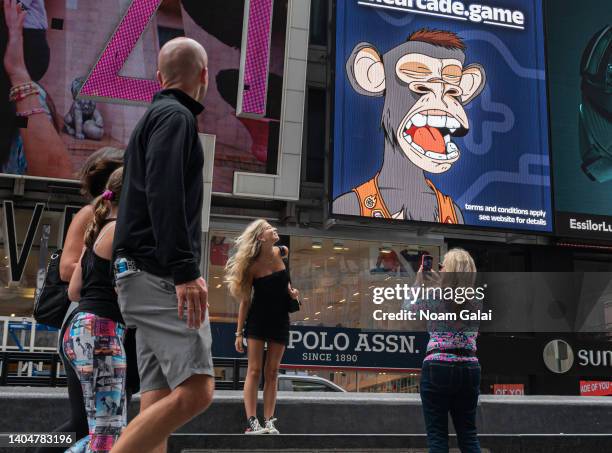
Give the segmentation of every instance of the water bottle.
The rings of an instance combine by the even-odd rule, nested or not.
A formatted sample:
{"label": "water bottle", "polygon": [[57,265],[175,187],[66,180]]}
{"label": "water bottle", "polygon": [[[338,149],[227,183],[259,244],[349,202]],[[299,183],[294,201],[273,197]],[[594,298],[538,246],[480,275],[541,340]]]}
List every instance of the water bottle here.
{"label": "water bottle", "polygon": [[117,273],[120,274],[126,272],[128,269],[128,263],[126,258],[120,258],[117,262]]}

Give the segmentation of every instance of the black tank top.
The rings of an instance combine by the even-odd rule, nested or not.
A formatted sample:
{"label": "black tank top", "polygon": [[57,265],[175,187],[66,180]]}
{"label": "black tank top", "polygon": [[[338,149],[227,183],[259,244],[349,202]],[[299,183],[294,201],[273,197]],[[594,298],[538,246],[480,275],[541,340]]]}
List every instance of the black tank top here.
{"label": "black tank top", "polygon": [[[93,248],[87,247],[85,252],[81,261],[82,275],[82,280],[81,297],[76,311],[90,313],[119,322],[123,323],[123,319],[120,312],[117,300],[117,295],[114,288],[114,284],[111,261],[100,257],[94,252]],[[105,226],[115,219],[108,219],[103,226]]]}
{"label": "black tank top", "polygon": [[277,271],[262,277],[253,279],[253,290],[252,309],[255,311],[260,311],[264,312],[268,315],[273,314],[283,315],[288,315],[288,285],[290,278],[287,266],[287,262],[284,256],[284,249],[280,247],[280,253],[285,265],[285,269]]}

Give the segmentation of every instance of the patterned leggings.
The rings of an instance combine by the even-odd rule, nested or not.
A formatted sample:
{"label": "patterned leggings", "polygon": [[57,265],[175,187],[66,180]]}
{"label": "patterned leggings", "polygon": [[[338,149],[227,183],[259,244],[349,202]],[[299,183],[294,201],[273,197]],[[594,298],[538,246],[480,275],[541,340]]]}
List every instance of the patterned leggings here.
{"label": "patterned leggings", "polygon": [[123,343],[125,328],[123,324],[89,313],[77,313],[64,334],[63,345],[65,355],[78,376],[81,384],[86,413],[88,419],[89,435],[72,446],[66,453],[109,452],[127,423],[127,407],[125,387],[126,377],[126,355]]}

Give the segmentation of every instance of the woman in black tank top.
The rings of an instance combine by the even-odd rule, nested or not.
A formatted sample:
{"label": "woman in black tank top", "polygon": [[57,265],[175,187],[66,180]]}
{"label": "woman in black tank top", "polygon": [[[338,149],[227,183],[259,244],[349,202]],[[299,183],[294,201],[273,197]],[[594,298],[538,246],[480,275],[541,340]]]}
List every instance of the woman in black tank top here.
{"label": "woman in black tank top", "polygon": [[73,273],[69,287],[69,298],[74,301],[78,300],[79,304],[63,337],[63,351],[80,381],[89,428],[89,435],[76,443],[69,451],[74,452],[88,451],[109,452],[127,423],[127,406],[126,391],[127,359],[124,344],[126,328],[120,312],[114,287],[111,262],[115,220],[122,184],[122,167],[110,175],[106,190],[95,202],[95,215],[85,234],[85,245],[79,265]]}
{"label": "woman in black tank top", "polygon": [[[81,194],[89,201],[75,215],[70,222],[63,244],[59,270],[62,281],[69,282],[76,267],[80,267],[80,259],[84,244],[84,236],[86,229],[94,217],[94,209],[93,205],[98,196],[103,194],[109,177],[115,170],[123,165],[124,150],[110,147],[103,147],[89,155],[79,173],[79,177],[81,185]],[[74,308],[78,304],[74,303],[68,309],[59,332],[58,340],[58,352],[63,363],[66,374],[69,402],[69,413],[66,420],[54,428],[52,432],[74,432],[77,439],[87,436],[89,430],[86,412],[83,403],[83,396],[80,382],[64,354],[62,347],[64,334],[69,325]],[[126,345],[128,352],[128,367],[126,387],[129,403],[130,395],[139,392],[139,380],[136,360],[135,329],[129,329],[126,335]],[[66,448],[48,446],[41,446],[32,453],[64,453]]]}
{"label": "woman in black tank top", "polygon": [[[226,271],[230,291],[234,297],[240,301],[235,345],[237,352],[244,353],[243,338],[247,338],[248,367],[244,390],[244,397],[247,420],[246,434],[280,433],[273,423],[277,420],[273,417],[276,403],[278,370],[289,338],[289,298],[297,299],[300,293],[291,286],[287,265],[288,250],[285,246],[278,247],[274,245],[279,239],[276,229],[263,219],[251,223],[236,241],[234,253],[227,262]],[[265,378],[264,395],[264,416],[265,426],[261,426],[256,416],[257,394],[263,359],[264,347],[267,342],[267,352],[264,373]]]}

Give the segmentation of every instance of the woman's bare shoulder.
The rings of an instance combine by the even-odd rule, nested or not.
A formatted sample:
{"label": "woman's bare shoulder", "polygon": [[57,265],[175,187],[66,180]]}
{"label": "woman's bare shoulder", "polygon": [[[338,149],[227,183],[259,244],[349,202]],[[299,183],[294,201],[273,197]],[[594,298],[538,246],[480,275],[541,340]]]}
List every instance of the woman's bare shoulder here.
{"label": "woman's bare shoulder", "polygon": [[93,218],[94,214],[94,209],[93,205],[89,204],[84,206],[74,215],[73,222],[75,221],[84,222],[88,223]]}

